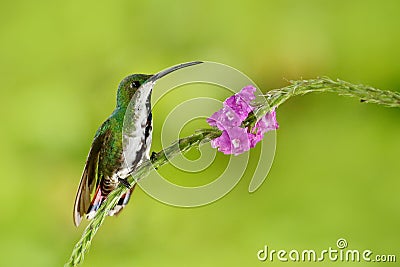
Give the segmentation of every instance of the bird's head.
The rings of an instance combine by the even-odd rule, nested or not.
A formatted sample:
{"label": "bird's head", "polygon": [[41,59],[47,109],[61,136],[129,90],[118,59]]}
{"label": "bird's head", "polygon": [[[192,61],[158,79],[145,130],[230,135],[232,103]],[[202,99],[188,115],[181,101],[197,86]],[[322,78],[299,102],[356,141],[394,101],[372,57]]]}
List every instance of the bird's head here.
{"label": "bird's head", "polygon": [[139,74],[134,74],[126,77],[121,81],[118,88],[117,97],[117,106],[121,107],[122,106],[126,107],[136,92],[140,87],[142,85],[150,78],[155,75]]}

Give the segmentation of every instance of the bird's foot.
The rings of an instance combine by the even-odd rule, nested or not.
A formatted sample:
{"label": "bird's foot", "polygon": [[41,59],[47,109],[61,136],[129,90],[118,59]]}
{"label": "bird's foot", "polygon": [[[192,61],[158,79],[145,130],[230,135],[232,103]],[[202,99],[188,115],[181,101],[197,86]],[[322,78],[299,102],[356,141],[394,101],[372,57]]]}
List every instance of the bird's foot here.
{"label": "bird's foot", "polygon": [[151,154],[150,159],[152,162],[156,159],[157,155],[157,153],[153,151]]}
{"label": "bird's foot", "polygon": [[[151,154],[150,159],[150,160],[153,164],[154,162],[157,158],[157,153],[153,151]],[[156,170],[159,168],[155,168]]]}
{"label": "bird's foot", "polygon": [[127,178],[118,178],[119,183],[123,185],[128,189],[132,188],[131,187],[131,186],[127,180]]}

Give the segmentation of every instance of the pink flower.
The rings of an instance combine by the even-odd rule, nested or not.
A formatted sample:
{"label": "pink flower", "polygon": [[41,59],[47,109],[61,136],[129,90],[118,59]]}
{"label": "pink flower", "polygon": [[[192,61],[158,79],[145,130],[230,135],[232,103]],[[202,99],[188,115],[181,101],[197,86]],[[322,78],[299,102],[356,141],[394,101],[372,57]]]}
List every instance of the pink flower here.
{"label": "pink flower", "polygon": [[250,85],[245,87],[238,93],[225,100],[223,108],[216,112],[209,118],[207,120],[210,126],[214,126],[223,131],[221,136],[211,141],[211,146],[226,154],[231,154],[238,155],[256,146],[256,144],[262,140],[265,133],[269,131],[277,129],[279,126],[276,119],[276,113],[274,109],[261,118],[255,125],[251,133],[248,128],[241,128],[240,126],[254,108],[250,103],[255,99],[254,93],[257,89]]}
{"label": "pink flower", "polygon": [[249,139],[247,135],[247,131],[245,128],[237,127],[228,128],[224,130],[221,136],[211,141],[211,146],[214,148],[218,148],[219,151],[225,154],[231,154],[238,155],[250,149],[250,144]]}
{"label": "pink flower", "polygon": [[276,113],[275,108],[274,108],[258,121],[257,122],[255,126],[256,128],[261,130],[261,131],[265,132],[278,129],[279,126],[276,117]]}
{"label": "pink flower", "polygon": [[228,106],[236,112],[236,113],[242,121],[247,118],[248,114],[253,110],[253,108],[250,104],[251,101],[255,99],[254,93],[256,90],[256,88],[252,86],[246,86],[238,93],[230,97],[224,101],[224,106]]}
{"label": "pink flower", "polygon": [[242,121],[233,109],[228,106],[224,106],[223,108],[216,112],[209,118],[208,117],[207,121],[210,126],[215,126],[219,128],[217,129],[223,130],[228,127],[232,127],[239,126],[242,122]]}
{"label": "pink flower", "polygon": [[248,137],[250,141],[250,147],[253,148],[257,145],[256,144],[262,140],[265,133],[269,131],[278,129],[279,125],[276,119],[276,112],[274,108],[271,112],[269,112],[258,121],[255,125],[255,133],[248,133]]}
{"label": "pink flower", "polygon": [[238,94],[243,100],[249,103],[255,99],[255,97],[254,93],[256,92],[256,88],[254,86],[250,85],[244,87]]}

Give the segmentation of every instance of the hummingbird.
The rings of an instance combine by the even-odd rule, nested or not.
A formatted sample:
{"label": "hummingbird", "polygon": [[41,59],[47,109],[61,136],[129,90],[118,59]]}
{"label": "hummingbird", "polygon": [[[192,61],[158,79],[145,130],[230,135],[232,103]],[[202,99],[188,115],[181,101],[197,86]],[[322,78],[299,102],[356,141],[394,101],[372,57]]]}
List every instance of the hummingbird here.
{"label": "hummingbird", "polygon": [[[129,188],[128,192],[121,196],[115,207],[107,215],[112,216],[118,214],[127,204],[133,192],[135,185],[131,187],[127,181],[126,177],[129,171],[134,170],[144,161],[150,159],[149,153],[152,139],[152,127],[151,95],[153,87],[158,79],[176,70],[202,63],[201,61],[194,61],[177,65],[153,75],[141,74],[135,74],[125,77],[120,83],[118,87],[116,108],[97,130],[91,145],[75,199],[73,214],[73,218],[75,226],[79,226],[84,216],[89,220],[93,218],[99,208],[110,192],[114,190],[120,183]],[[126,123],[126,114],[128,118],[129,123]]]}

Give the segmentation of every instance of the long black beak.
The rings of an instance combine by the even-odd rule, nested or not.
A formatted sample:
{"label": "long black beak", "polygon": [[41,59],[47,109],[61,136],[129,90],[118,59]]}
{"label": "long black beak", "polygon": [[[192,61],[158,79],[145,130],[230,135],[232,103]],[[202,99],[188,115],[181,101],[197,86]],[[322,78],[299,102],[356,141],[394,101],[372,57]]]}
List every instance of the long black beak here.
{"label": "long black beak", "polygon": [[168,74],[180,69],[191,66],[203,63],[202,61],[193,61],[191,62],[183,63],[172,67],[162,71],[154,75],[147,80],[147,82],[154,82],[162,77],[167,75]]}

